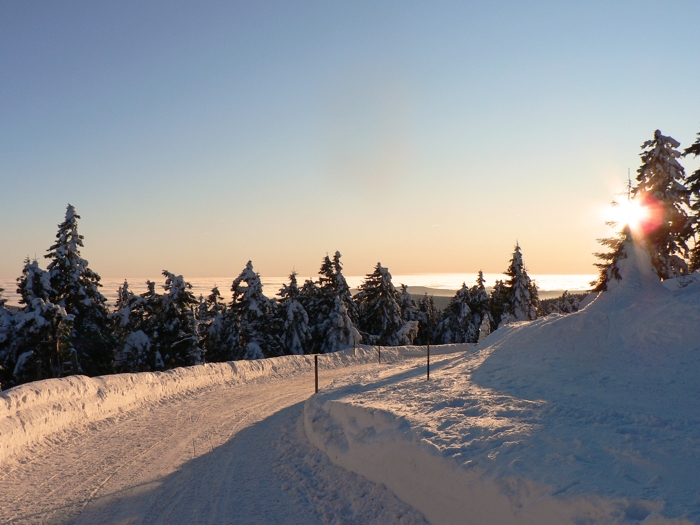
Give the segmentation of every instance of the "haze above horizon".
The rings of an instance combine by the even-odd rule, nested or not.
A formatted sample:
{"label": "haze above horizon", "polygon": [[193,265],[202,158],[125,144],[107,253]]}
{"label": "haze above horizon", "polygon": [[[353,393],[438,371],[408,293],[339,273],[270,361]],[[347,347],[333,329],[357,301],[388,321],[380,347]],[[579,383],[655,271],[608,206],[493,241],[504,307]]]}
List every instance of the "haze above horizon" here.
{"label": "haze above horizon", "polygon": [[[164,269],[186,276],[236,275],[250,258],[261,276],[285,276],[294,268],[303,276],[315,276],[325,253],[342,252],[345,275],[365,275],[379,261],[396,275],[502,273],[519,241],[530,274],[592,274],[597,238],[610,236],[603,211],[639,165],[640,146],[657,128],[689,147],[700,128],[697,102],[700,3],[686,0],[663,6],[647,1],[565,5],[559,2],[481,2],[437,5],[424,2],[185,3],[157,1],[147,3],[35,2],[7,1],[0,4],[0,218],[1,224],[0,279],[18,278],[25,256],[41,258],[52,242],[69,202],[77,208],[86,246],[81,252],[100,276],[157,275]],[[688,173],[698,168],[698,160],[682,159]]]}

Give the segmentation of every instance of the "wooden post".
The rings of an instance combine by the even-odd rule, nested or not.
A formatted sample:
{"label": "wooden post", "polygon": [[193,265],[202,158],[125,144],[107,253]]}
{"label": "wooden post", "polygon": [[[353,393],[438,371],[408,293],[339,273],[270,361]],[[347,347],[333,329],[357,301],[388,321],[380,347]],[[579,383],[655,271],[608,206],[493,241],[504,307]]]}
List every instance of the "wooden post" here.
{"label": "wooden post", "polygon": [[378,363],[381,363],[381,346],[378,345]]}
{"label": "wooden post", "polygon": [[314,355],[315,373],[315,393],[318,393],[318,355],[316,354]]}
{"label": "wooden post", "polygon": [[427,379],[429,382],[430,378],[430,344],[429,339],[428,337],[427,354],[427,366],[426,370],[427,374]]}
{"label": "wooden post", "polygon": [[427,344],[427,369],[426,367],[427,381],[431,380],[430,379],[430,312],[428,309],[428,323]]}

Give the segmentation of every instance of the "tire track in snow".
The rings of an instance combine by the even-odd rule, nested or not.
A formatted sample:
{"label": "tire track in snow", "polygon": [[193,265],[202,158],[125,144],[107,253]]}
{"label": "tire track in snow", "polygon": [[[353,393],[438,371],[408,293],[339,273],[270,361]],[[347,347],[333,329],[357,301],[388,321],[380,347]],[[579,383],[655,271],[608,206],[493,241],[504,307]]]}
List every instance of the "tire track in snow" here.
{"label": "tire track in snow", "polygon": [[[238,515],[230,503],[237,502],[239,512],[262,513],[279,523],[327,523],[328,510],[320,518],[314,514],[313,508],[326,508],[318,495],[311,497],[296,491],[283,490],[279,474],[280,452],[275,452],[272,442],[283,434],[274,415],[282,412],[288,426],[293,408],[313,394],[313,373],[305,373],[293,378],[255,381],[243,385],[211,387],[192,395],[175,397],[92,425],[83,433],[64,431],[29,449],[28,454],[17,458],[6,472],[0,497],[0,522],[9,524],[112,523],[234,523],[260,522],[256,517]],[[394,501],[388,508],[395,509],[403,505],[390,493],[365,480],[353,482],[361,493]],[[345,375],[377,370],[377,364],[367,364],[346,369],[324,370],[321,377],[322,386]],[[415,360],[389,365],[381,372],[390,375],[417,365]],[[266,487],[274,495],[249,493],[243,485],[243,478],[260,487]],[[398,513],[409,518],[405,523],[422,523],[422,516],[405,510]],[[256,464],[266,465],[266,472],[248,472]],[[338,468],[337,479],[345,472]]]}

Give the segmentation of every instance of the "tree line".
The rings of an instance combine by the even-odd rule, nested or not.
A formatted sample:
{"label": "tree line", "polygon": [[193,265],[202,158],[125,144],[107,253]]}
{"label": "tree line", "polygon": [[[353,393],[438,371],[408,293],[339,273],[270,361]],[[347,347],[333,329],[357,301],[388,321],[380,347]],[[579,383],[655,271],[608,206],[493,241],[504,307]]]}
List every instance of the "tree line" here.
{"label": "tree line", "polygon": [[[481,271],[473,286],[462,285],[445,309],[440,312],[429,295],[414,299],[404,284],[395,289],[389,270],[378,263],[353,296],[343,275],[340,252],[323,259],[317,280],[309,279],[300,285],[294,271],[276,299],[264,296],[260,279],[250,261],[231,285],[229,301],[215,287],[207,297],[195,297],[184,278],[164,270],[162,292],[149,280],[146,293],[134,295],[126,281],[119,289],[117,303],[111,310],[100,290],[100,278],[80,255],[84,237],[78,233],[79,214],[68,204],[64,222],[59,225],[55,243],[48,249],[46,270],[27,257],[17,284],[21,307],[17,311],[7,308],[0,288],[0,380],[5,387],[39,379],[76,374],[98,375],[119,372],[153,371],[208,362],[263,358],[294,354],[326,353],[361,344],[388,345],[477,342],[504,323],[533,319],[548,312],[567,314],[577,310],[579,298],[565,292],[561,298],[540,302],[536,285],[526,273],[520,246],[516,246],[504,279],[497,281],[488,294]],[[700,168],[687,178],[679,158],[700,153],[700,132],[695,143],[681,153],[678,141],[657,131],[642,146],[642,162],[629,195],[652,212],[643,232],[653,265],[660,279],[679,277],[700,269]],[[617,264],[624,256],[632,233],[627,226],[616,236],[599,240],[609,251],[598,254],[600,275],[593,289],[604,292],[611,279],[620,279]]]}
{"label": "tree line", "polygon": [[353,296],[343,275],[340,252],[323,258],[318,278],[299,283],[294,271],[275,299],[266,297],[258,274],[250,261],[232,283],[230,300],[226,300],[215,286],[207,297],[195,297],[190,284],[181,276],[163,270],[164,282],[158,292],[156,282],[148,281],[145,293],[134,294],[126,281],[118,289],[116,304],[110,309],[100,290],[100,278],[80,255],[84,237],[78,233],[79,214],[68,204],[64,221],[59,225],[55,243],[47,250],[48,268],[42,269],[37,260],[26,259],[17,286],[21,307],[15,311],[7,307],[0,288],[0,377],[5,387],[34,380],[76,374],[100,375],[118,372],[154,371],[203,363],[302,354],[327,353],[362,344],[393,346],[398,345],[476,342],[505,321],[533,319],[541,313],[536,287],[525,271],[520,246],[516,246],[504,281],[497,281],[492,293],[487,293],[482,271],[473,286],[463,285],[443,311],[436,309],[432,296],[414,298],[403,284],[397,290],[388,269],[378,263]]}

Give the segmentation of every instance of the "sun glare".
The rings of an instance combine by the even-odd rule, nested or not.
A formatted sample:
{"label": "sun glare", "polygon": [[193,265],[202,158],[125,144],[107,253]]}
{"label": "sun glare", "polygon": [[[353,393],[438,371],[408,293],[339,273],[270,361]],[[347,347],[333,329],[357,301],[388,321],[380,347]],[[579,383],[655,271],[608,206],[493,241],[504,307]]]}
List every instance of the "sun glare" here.
{"label": "sun glare", "polygon": [[635,200],[628,201],[624,201],[614,208],[613,213],[614,217],[613,220],[621,226],[627,225],[633,230],[640,230],[642,225],[648,221],[650,217],[650,212],[648,207]]}

